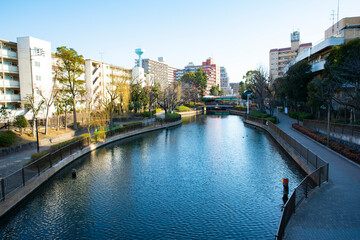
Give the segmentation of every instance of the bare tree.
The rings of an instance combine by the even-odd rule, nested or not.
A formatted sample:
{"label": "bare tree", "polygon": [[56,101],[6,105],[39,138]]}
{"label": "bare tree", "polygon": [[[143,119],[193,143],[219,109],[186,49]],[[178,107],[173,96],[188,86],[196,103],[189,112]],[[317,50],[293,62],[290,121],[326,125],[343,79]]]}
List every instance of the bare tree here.
{"label": "bare tree", "polygon": [[39,113],[42,109],[44,102],[45,102],[44,99],[39,100],[39,101],[35,99],[34,95],[32,94],[33,95],[28,95],[26,98],[27,102],[26,103],[27,106],[30,110],[32,114],[32,134],[35,139],[35,120],[37,117]]}
{"label": "bare tree", "polygon": [[267,90],[269,85],[267,75],[264,70],[261,67],[254,71],[248,71],[246,75],[246,78],[248,82],[249,87],[250,87],[254,94],[255,100],[259,105],[260,109],[261,112],[265,112],[265,106],[264,102],[266,97],[267,97],[268,92]]}
{"label": "bare tree", "polygon": [[171,84],[163,90],[162,90],[159,92],[158,105],[165,110],[165,115],[166,113],[167,115],[168,111],[173,111],[176,107],[180,105],[181,101],[181,88],[179,83],[173,83],[175,84]]}

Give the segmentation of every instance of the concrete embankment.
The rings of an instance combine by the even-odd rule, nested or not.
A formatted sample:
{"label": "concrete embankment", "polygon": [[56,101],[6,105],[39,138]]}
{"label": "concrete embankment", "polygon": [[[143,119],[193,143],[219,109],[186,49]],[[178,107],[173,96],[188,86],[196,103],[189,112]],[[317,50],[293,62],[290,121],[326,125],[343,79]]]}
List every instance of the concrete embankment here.
{"label": "concrete embankment", "polygon": [[177,126],[182,124],[182,119],[176,122],[164,124],[160,126],[150,127],[133,131],[108,138],[103,142],[92,144],[75,153],[71,155],[52,167],[47,170],[36,177],[27,182],[26,181],[26,185],[20,188],[9,195],[8,195],[4,201],[0,202],[0,218],[4,216],[12,210],[16,206],[28,197],[30,194],[63,168],[72,162],[80,157],[106,145],[113,142],[134,136],[164,129]]}

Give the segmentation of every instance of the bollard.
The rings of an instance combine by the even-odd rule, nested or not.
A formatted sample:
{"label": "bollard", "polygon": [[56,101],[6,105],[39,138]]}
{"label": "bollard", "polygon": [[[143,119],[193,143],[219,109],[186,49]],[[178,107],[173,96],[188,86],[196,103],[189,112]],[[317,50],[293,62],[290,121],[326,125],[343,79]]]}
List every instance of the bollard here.
{"label": "bollard", "polygon": [[76,178],[76,169],[72,169],[72,178]]}
{"label": "bollard", "polygon": [[3,202],[5,199],[5,186],[4,179],[2,178],[0,178],[1,187],[2,197]]}
{"label": "bollard", "polygon": [[284,178],[282,179],[283,187],[283,201],[285,205],[287,201],[288,200],[289,188],[288,184],[289,182],[288,178]]}

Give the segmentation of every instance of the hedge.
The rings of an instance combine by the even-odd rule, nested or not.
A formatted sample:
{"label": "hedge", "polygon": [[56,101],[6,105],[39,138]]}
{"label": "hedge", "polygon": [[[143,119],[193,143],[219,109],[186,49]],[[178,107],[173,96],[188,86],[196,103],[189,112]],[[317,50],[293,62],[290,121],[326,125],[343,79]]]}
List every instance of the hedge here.
{"label": "hedge", "polygon": [[190,108],[186,106],[178,106],[177,108],[176,106],[176,111],[183,112],[190,111]]}
{"label": "hedge", "polygon": [[262,118],[266,118],[271,117],[271,115],[266,113],[254,112],[250,113],[250,116],[253,117]]}
{"label": "hedge", "polygon": [[94,135],[95,141],[98,141],[105,138],[106,132],[104,131],[97,131],[99,132],[95,132]]}
{"label": "hedge", "polygon": [[177,113],[167,113],[165,116],[165,118],[166,120],[171,119],[173,119],[181,117],[181,115]]}
{"label": "hedge", "polygon": [[[329,147],[333,150],[348,158],[357,163],[360,164],[360,152],[348,146],[334,141],[330,139],[329,140]],[[325,145],[327,144],[327,137],[318,133],[315,131],[300,125],[296,124],[292,124],[292,127],[297,130],[310,137],[322,144]]]}
{"label": "hedge", "polygon": [[125,123],[124,122],[123,127],[127,128],[125,127],[128,127],[136,125],[141,125],[142,127],[142,122],[131,122],[129,123]]}
{"label": "hedge", "polygon": [[289,114],[289,118],[290,117],[294,119],[298,119],[299,121],[303,121],[305,119],[314,119],[314,118],[313,114],[309,113],[301,112],[289,112],[288,116]]}
{"label": "hedge", "polygon": [[0,147],[9,147],[14,144],[16,134],[14,132],[10,131],[5,131],[7,132],[1,132],[0,135]]}

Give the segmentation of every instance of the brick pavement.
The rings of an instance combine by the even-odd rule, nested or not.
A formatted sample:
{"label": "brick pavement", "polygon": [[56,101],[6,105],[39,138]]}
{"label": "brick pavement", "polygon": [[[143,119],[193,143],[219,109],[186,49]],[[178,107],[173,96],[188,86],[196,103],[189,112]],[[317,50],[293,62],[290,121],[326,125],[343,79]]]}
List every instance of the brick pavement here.
{"label": "brick pavement", "polygon": [[337,239],[360,239],[360,167],[329,149],[293,129],[290,125],[296,121],[282,114],[279,116],[280,122],[278,127],[329,163],[330,167],[329,174],[329,182],[323,185],[312,193],[309,198],[302,202],[296,212],[292,217],[285,231],[285,239],[322,239],[326,240]]}

